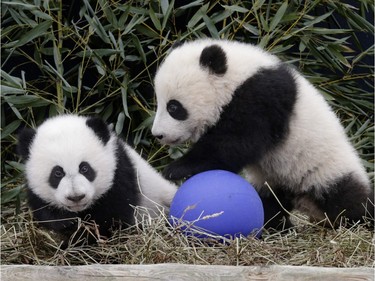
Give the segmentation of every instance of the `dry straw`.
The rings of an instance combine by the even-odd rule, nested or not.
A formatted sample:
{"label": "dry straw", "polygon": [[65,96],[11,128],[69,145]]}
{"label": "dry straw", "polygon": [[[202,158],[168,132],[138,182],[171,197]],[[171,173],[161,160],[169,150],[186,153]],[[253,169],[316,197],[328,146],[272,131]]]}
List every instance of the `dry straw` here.
{"label": "dry straw", "polygon": [[[374,247],[373,232],[363,224],[358,224],[349,228],[341,227],[334,229],[312,224],[301,214],[295,214],[297,226],[287,231],[271,233],[264,230],[262,240],[250,237],[231,240],[226,239],[224,243],[214,239],[203,240],[193,237],[187,237],[178,229],[172,228],[166,216],[162,214],[153,219],[142,209],[134,209],[142,214],[136,226],[116,231],[110,239],[98,239],[98,245],[81,245],[69,243],[66,249],[62,249],[62,237],[50,231],[40,228],[32,222],[30,212],[26,210],[19,215],[5,214],[1,228],[1,259],[3,264],[73,265],[99,264],[141,264],[174,263],[212,265],[301,265],[335,267],[374,267]],[[87,228],[95,235],[95,225],[85,222],[81,222],[81,227]]]}

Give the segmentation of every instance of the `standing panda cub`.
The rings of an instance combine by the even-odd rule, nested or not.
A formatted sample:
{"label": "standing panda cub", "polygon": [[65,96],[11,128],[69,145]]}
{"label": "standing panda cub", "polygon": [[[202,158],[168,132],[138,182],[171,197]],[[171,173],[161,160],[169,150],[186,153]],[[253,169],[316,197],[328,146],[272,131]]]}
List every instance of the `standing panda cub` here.
{"label": "standing panda cub", "polygon": [[[368,199],[373,200],[373,190],[360,160],[349,141],[338,119],[324,99],[310,83],[296,71],[280,61],[277,57],[266,52],[255,46],[243,43],[219,40],[204,39],[177,45],[170,53],[157,71],[155,78],[155,89],[157,100],[157,110],[151,133],[164,144],[174,145],[190,141],[195,143],[184,156],[170,164],[163,172],[168,179],[179,179],[212,169],[224,169],[237,173],[242,171],[259,192],[264,205],[266,226],[279,228],[281,220],[289,227],[288,210],[299,209],[318,222],[327,218],[333,223],[343,215],[353,221],[361,220],[365,214],[373,218],[373,205]],[[265,182],[273,189],[273,195]],[[279,200],[284,208],[280,208]]]}
{"label": "standing panda cub", "polygon": [[127,226],[135,223],[134,206],[146,207],[151,215],[157,215],[159,210],[168,208],[177,188],[158,174],[147,162],[130,147],[117,137],[113,131],[100,119],[73,115],[62,115],[47,120],[35,130],[31,129],[25,129],[20,133],[18,151],[25,160],[25,174],[27,180],[29,204],[33,212],[34,219],[46,227],[65,234],[72,235],[77,229],[77,217],[83,220],[95,221],[101,235],[108,236],[113,228],[117,228],[121,225]]}

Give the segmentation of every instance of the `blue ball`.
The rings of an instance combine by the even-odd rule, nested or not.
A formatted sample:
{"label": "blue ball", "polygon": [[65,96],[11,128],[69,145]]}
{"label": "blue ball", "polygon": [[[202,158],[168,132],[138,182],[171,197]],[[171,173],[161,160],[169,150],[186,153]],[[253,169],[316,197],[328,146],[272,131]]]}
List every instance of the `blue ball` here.
{"label": "blue ball", "polygon": [[185,234],[204,238],[210,235],[226,237],[231,238],[235,237],[253,235],[259,237],[264,223],[264,212],[262,202],[258,194],[252,185],[240,176],[230,172],[222,170],[211,170],[195,175],[182,184],[176,193],[172,201],[170,209],[170,221],[174,227],[181,227]]}

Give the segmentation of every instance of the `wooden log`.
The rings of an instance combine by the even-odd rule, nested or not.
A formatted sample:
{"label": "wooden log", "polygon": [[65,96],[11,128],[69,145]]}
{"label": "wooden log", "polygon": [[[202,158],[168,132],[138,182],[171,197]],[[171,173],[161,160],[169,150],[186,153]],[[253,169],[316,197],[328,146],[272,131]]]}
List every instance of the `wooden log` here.
{"label": "wooden log", "polygon": [[263,281],[267,280],[274,281],[295,281],[306,280],[317,281],[321,280],[328,281],[374,281],[374,268],[331,268],[300,266],[245,266],[194,265],[174,264],[136,265],[98,265],[70,266],[40,266],[18,265],[2,265],[0,269],[2,281],[64,281],[68,280],[91,281],[116,280],[126,281],[135,280],[139,281],[162,280],[171,280],[175,281],[192,280],[221,280],[232,281],[252,280]]}

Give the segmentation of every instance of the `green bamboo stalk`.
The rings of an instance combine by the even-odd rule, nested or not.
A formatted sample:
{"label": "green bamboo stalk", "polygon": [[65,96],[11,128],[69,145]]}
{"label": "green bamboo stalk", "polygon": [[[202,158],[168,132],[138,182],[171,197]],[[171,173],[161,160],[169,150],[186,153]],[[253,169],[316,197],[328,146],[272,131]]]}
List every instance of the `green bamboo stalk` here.
{"label": "green bamboo stalk", "polygon": [[[63,77],[64,72],[62,62],[61,51],[63,46],[62,17],[62,0],[59,0],[59,8],[57,14],[58,18],[57,19],[57,44],[55,39],[54,41],[54,55],[55,57],[56,69],[60,75],[60,77]],[[61,113],[64,111],[64,106],[63,102],[64,96],[63,87],[63,83],[62,79],[58,78],[56,80],[56,86],[57,102],[58,112]]]}

